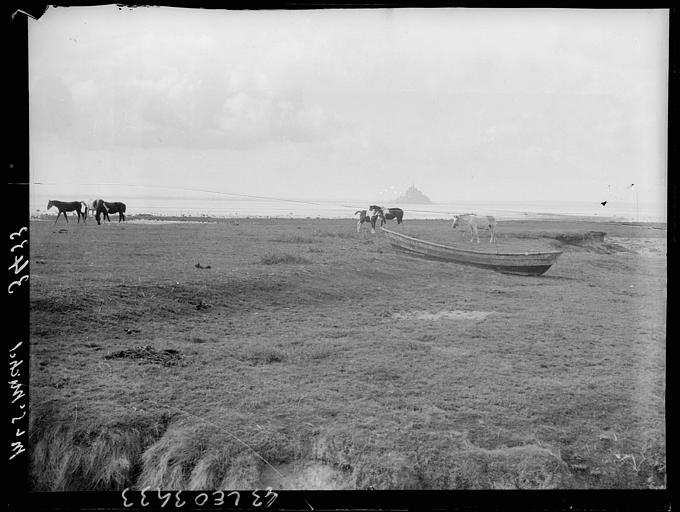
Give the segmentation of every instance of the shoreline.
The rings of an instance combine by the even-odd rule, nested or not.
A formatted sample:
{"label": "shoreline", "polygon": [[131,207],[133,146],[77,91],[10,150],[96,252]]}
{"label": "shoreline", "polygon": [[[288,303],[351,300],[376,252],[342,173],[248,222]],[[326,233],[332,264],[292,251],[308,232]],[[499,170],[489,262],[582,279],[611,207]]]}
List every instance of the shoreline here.
{"label": "shoreline", "polygon": [[[143,223],[220,223],[237,221],[260,220],[291,221],[318,220],[327,221],[350,220],[356,222],[357,216],[339,217],[305,216],[260,216],[256,215],[238,216],[220,216],[204,214],[198,215],[163,215],[142,213],[127,215],[126,222]],[[591,216],[572,214],[535,213],[527,213],[523,215],[496,217],[499,223],[524,221],[531,222],[583,222],[648,227],[652,225],[661,225],[663,230],[667,228],[667,221],[655,220],[635,221],[624,218]],[[31,215],[29,220],[39,222],[53,220],[56,215],[47,213],[42,213],[35,215]],[[431,218],[415,218],[409,220],[418,221],[451,221],[451,217],[435,217]]]}

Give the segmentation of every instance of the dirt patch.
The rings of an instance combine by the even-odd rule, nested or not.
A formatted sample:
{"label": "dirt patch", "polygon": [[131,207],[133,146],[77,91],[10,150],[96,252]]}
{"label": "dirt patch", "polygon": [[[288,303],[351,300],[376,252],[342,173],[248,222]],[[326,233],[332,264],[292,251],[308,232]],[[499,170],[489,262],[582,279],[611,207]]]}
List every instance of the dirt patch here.
{"label": "dirt patch", "polygon": [[333,466],[316,461],[307,461],[303,460],[271,466],[265,466],[261,474],[261,483],[260,487],[287,490],[350,490],[354,488],[350,472],[339,469]]}
{"label": "dirt patch", "polygon": [[492,312],[478,311],[448,310],[450,311],[440,311],[435,313],[431,313],[426,311],[414,311],[403,313],[394,313],[391,318],[402,320],[423,320],[427,321],[450,320],[483,320],[493,313]]}
{"label": "dirt patch", "polygon": [[159,351],[147,345],[114,352],[103,357],[106,359],[135,359],[142,363],[148,363],[161,364],[165,366],[175,366],[180,363],[181,357],[179,351],[172,349],[166,349]]}

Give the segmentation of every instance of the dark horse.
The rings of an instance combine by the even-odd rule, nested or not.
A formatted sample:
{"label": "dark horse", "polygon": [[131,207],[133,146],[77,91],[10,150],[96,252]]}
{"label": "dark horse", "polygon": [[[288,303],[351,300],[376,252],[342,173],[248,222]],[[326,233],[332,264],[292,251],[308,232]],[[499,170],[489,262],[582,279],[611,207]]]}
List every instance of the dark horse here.
{"label": "dark horse", "polygon": [[388,208],[380,207],[376,205],[371,205],[368,210],[377,211],[379,216],[381,220],[381,226],[386,224],[386,220],[396,219],[398,224],[402,223],[404,212],[401,208]]}
{"label": "dark horse", "polygon": [[87,204],[83,202],[79,201],[66,202],[55,200],[49,200],[47,206],[48,211],[53,206],[58,208],[58,214],[55,220],[55,225],[62,213],[68,224],[67,212],[75,211],[78,215],[78,224],[82,215],[84,223],[87,217]]}
{"label": "dark horse", "polygon": [[119,215],[119,222],[125,221],[125,217],[126,205],[121,202],[106,202],[101,199],[97,199],[93,202],[92,206],[95,211],[95,217],[98,224],[101,224],[101,218],[102,214],[106,220],[110,222],[109,213],[113,214],[118,213]]}

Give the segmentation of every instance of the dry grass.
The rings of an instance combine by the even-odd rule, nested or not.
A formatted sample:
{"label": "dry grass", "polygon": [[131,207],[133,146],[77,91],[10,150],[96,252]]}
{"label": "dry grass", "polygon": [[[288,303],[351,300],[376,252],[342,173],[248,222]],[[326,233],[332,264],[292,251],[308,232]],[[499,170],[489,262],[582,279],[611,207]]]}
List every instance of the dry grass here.
{"label": "dry grass", "polygon": [[[192,224],[138,224],[70,226],[64,231],[42,221],[31,224],[32,258],[40,262],[31,272],[31,430],[34,490],[80,490],[155,487],[186,489],[261,487],[272,475],[289,485],[316,478],[316,484],[346,488],[440,489],[461,488],[649,488],[665,486],[665,259],[607,247],[567,244],[557,264],[543,277],[521,277],[395,255],[381,236],[357,232],[353,220],[257,220]],[[651,227],[591,223],[498,223],[501,243],[557,244],[556,234],[602,230],[617,238],[654,240],[666,232]],[[433,240],[454,236],[447,221],[410,221],[397,229]],[[165,357],[176,356],[180,364],[165,364]],[[196,261],[209,262],[211,269],[195,267]]]}
{"label": "dry grass", "polygon": [[285,253],[270,253],[263,256],[260,261],[261,263],[266,265],[285,264],[308,264],[312,262],[305,258],[298,256]]}
{"label": "dry grass", "polygon": [[122,417],[105,425],[91,417],[92,411],[82,411],[79,419],[76,410],[71,422],[54,422],[53,417],[57,414],[63,417],[63,411],[55,412],[54,408],[38,407],[32,413],[31,438],[32,446],[30,463],[34,489],[40,491],[67,491],[75,489],[106,490],[124,488],[136,480],[141,468],[141,457],[145,449],[156,441],[165,429],[170,416],[162,414],[156,417],[141,413],[133,414],[127,413]]}

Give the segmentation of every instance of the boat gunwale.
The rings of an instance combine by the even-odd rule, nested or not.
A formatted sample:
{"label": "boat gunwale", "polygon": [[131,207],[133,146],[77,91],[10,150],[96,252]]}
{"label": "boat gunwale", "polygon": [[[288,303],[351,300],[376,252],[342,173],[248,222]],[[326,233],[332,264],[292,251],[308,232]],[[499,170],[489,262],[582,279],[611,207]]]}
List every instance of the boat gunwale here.
{"label": "boat gunwale", "polygon": [[464,249],[428,241],[420,239],[399,233],[383,228],[382,231],[392,235],[428,245],[440,248],[474,255],[491,256],[546,256],[544,257],[553,256],[557,257],[564,253],[560,250],[541,252],[537,251],[513,252],[496,252],[480,251],[469,249]]}

